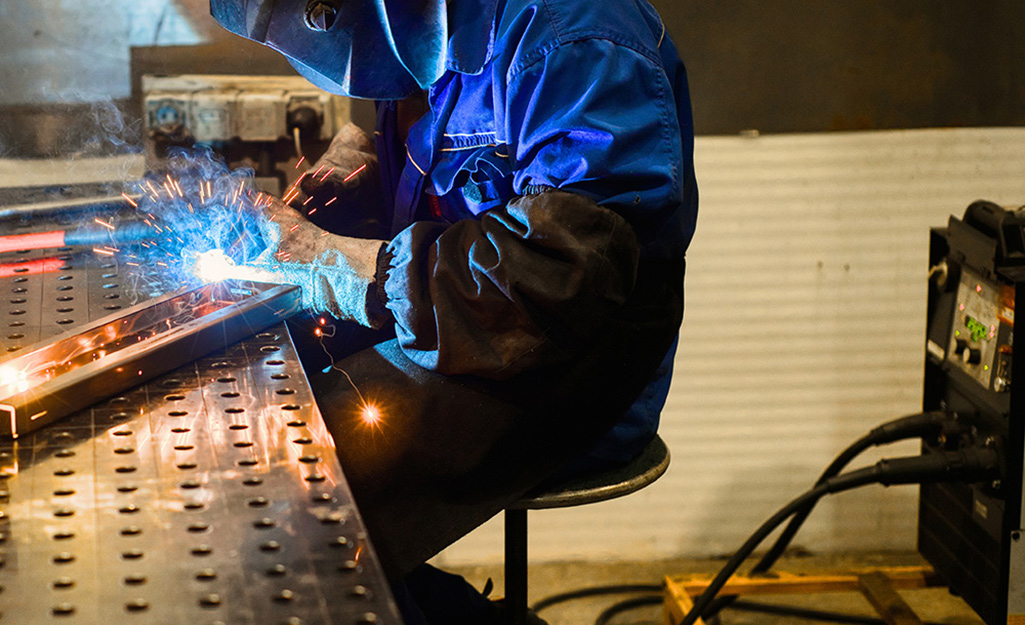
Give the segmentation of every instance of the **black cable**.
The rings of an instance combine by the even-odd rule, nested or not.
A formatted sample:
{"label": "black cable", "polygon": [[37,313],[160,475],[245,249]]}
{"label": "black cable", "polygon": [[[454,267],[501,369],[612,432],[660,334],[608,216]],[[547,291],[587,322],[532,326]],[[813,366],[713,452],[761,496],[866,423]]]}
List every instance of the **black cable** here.
{"label": "black cable", "polygon": [[541,599],[530,606],[530,611],[539,612],[557,604],[572,600],[609,594],[621,594],[637,592],[648,592],[661,593],[663,586],[654,584],[618,584],[616,585],[598,586],[579,589],[553,595]]}
{"label": "black cable", "polygon": [[[837,475],[856,457],[866,450],[872,447],[913,438],[920,438],[939,434],[945,426],[953,422],[952,415],[942,412],[927,412],[907,416],[880,425],[842,451],[823,472],[815,483],[815,487]],[[770,549],[754,567],[750,573],[755,574],[769,570],[786,549],[814,507],[814,503],[796,513]]]}
{"label": "black cable", "polygon": [[[813,485],[817,486],[837,475],[856,457],[869,448],[902,440],[935,436],[957,424],[953,415],[943,412],[926,412],[906,416],[881,424],[843,450],[827,467]],[[769,549],[750,571],[750,576],[766,572],[774,565],[787,549],[795,536],[814,508],[816,502],[812,502],[804,508],[796,513]],[[732,601],[734,597],[721,597],[710,606],[706,614],[717,612]]]}
{"label": "black cable", "polygon": [[754,550],[775,528],[792,515],[826,495],[841,492],[876,482],[885,485],[942,481],[973,481],[996,477],[1000,461],[995,450],[983,448],[976,448],[952,452],[880,460],[875,465],[832,477],[796,498],[763,523],[725,565],[702,594],[696,599],[692,608],[684,618],[680,625],[692,625],[709,607],[713,600],[728,580]]}
{"label": "black cable", "polygon": [[662,603],[662,599],[661,595],[634,597],[620,601],[610,606],[601,612],[595,620],[594,625],[608,625],[612,618],[621,613],[635,608],[653,605],[657,605]]}

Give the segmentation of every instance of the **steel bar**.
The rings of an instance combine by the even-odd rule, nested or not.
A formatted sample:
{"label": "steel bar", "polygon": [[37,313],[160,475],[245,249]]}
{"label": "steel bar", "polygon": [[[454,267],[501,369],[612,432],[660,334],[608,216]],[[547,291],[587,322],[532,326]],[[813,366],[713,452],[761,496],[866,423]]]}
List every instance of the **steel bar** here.
{"label": "steel bar", "polygon": [[30,348],[22,355],[0,360],[0,433],[14,438],[68,415],[104,398],[145,381],[284,319],[298,310],[298,291],[297,287],[226,281],[177,292],[139,305],[80,327],[77,331],[46,344]]}

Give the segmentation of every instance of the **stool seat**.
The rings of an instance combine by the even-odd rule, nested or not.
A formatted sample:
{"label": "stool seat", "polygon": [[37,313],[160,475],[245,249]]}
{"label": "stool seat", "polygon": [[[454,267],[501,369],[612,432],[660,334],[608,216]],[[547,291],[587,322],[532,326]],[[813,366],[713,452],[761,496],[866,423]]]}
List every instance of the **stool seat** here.
{"label": "stool seat", "polygon": [[600,502],[629,494],[641,489],[652,483],[665,473],[670,463],[670,453],[663,440],[657,434],[635,459],[625,466],[600,472],[570,477],[564,480],[544,484],[539,488],[529,492],[518,500],[509,505],[508,509],[520,510],[561,508]]}

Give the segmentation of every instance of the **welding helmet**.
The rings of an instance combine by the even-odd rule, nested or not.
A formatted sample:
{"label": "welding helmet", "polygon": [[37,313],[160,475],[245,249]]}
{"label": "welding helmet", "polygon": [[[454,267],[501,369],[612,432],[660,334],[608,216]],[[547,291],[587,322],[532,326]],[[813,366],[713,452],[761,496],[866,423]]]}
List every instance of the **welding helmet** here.
{"label": "welding helmet", "polygon": [[232,32],[268,46],[283,53],[298,73],[320,88],[332,93],[354,97],[386,100],[403,98],[434,83],[443,73],[447,35],[446,0],[211,0],[211,14],[220,25]]}

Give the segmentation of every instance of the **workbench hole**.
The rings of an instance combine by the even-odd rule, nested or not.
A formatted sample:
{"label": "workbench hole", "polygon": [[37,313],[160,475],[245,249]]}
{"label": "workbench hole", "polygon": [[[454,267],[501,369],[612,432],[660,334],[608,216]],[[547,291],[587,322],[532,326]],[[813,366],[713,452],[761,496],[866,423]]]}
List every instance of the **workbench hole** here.
{"label": "workbench hole", "polygon": [[240,396],[240,393],[233,391],[225,391],[227,392],[223,392],[219,395],[223,398],[236,398]]}
{"label": "workbench hole", "polygon": [[193,445],[184,444],[182,445],[175,445],[173,448],[178,451],[188,451],[194,449]]}
{"label": "workbench hole", "polygon": [[15,316],[22,315],[26,313],[26,311],[21,309],[14,309],[9,312],[10,315]]}
{"label": "workbench hole", "polygon": [[28,278],[24,277],[16,277],[13,281],[13,282],[18,283],[23,283],[28,281]]}
{"label": "workbench hole", "polygon": [[303,427],[307,425],[305,421],[296,419],[298,420],[289,421],[287,424],[290,427]]}
{"label": "workbench hole", "polygon": [[208,531],[210,526],[205,523],[194,523],[187,526],[187,531],[194,533],[202,533]]}
{"label": "workbench hole", "polygon": [[121,305],[112,304],[110,305],[106,305],[102,307],[104,308],[102,309],[112,311],[119,310],[123,307]]}
{"label": "workbench hole", "polygon": [[269,500],[264,497],[255,497],[247,500],[246,503],[249,507],[259,508],[269,506]]}
{"label": "workbench hole", "polygon": [[281,388],[283,389],[278,389],[274,392],[279,395],[292,395],[296,393],[296,390],[291,388]]}
{"label": "workbench hole", "polygon": [[192,511],[201,510],[205,508],[205,504],[201,502],[194,501],[184,502],[183,507],[184,509]]}
{"label": "workbench hole", "polygon": [[75,583],[73,579],[69,577],[62,577],[55,579],[52,583],[53,588],[58,589],[67,589],[73,587]]}
{"label": "workbench hole", "polygon": [[217,575],[216,571],[213,569],[201,569],[195,573],[195,579],[202,581],[210,581],[216,579]]}
{"label": "workbench hole", "polygon": [[120,285],[117,283],[107,283],[102,285],[103,290],[104,289],[111,289],[118,288]]}
{"label": "workbench hole", "polygon": [[188,411],[180,410],[175,410],[173,411],[169,411],[167,414],[172,417],[183,417],[188,415],[189,413]]}
{"label": "workbench hole", "polygon": [[75,533],[71,531],[67,530],[63,530],[54,533],[52,537],[55,540],[62,541],[69,540],[75,537]]}
{"label": "workbench hole", "polygon": [[77,492],[73,489],[57,489],[53,491],[53,495],[58,497],[71,496]]}
{"label": "workbench hole", "polygon": [[25,325],[25,321],[12,321],[8,323],[9,327],[21,327]]}
{"label": "workbench hole", "polygon": [[116,293],[109,293],[111,294],[106,294],[102,297],[107,300],[119,299],[120,298],[120,294]]}
{"label": "workbench hole", "polygon": [[230,407],[225,409],[225,413],[232,414],[240,414],[245,412],[245,409],[240,407]]}
{"label": "workbench hole", "polygon": [[59,302],[66,302],[73,301],[75,297],[71,296],[65,296],[67,295],[63,296],[59,296],[54,299]]}
{"label": "workbench hole", "polygon": [[129,430],[121,430],[112,432],[113,436],[129,436],[133,434],[133,431]]}
{"label": "workbench hole", "polygon": [[249,486],[257,486],[262,484],[263,482],[262,478],[251,476],[243,479],[243,484]]}
{"label": "workbench hole", "polygon": [[274,353],[280,351],[280,346],[274,345],[267,345],[260,347],[260,351],[267,353]]}
{"label": "workbench hole", "polygon": [[287,411],[297,411],[301,409],[301,406],[296,404],[283,404],[285,405],[281,405],[281,409]]}
{"label": "workbench hole", "polygon": [[168,394],[170,395],[165,395],[164,400],[167,401],[180,401],[185,399],[185,396],[180,394]]}
{"label": "workbench hole", "polygon": [[147,582],[147,578],[145,575],[136,573],[137,574],[130,574],[124,577],[123,581],[125,585],[134,586],[145,584]]}
{"label": "workbench hole", "polygon": [[142,534],[142,529],[137,526],[125,526],[120,531],[121,536],[136,536]]}
{"label": "workbench hole", "polygon": [[9,300],[10,305],[11,304],[23,304],[27,302],[27,299],[22,297],[16,297],[18,298],[13,298]]}
{"label": "workbench hole", "polygon": [[6,351],[12,353],[20,350],[23,348],[20,346],[9,346]]}
{"label": "workbench hole", "polygon": [[21,333],[12,333],[7,335],[7,338],[15,340],[25,338],[25,334]]}
{"label": "workbench hole", "polygon": [[[75,277],[72,275],[62,275],[57,277],[58,282],[59,281],[66,281],[71,280]],[[64,269],[63,267],[59,269]]]}
{"label": "workbench hole", "polygon": [[103,273],[105,274],[101,274],[101,278],[108,279],[117,277],[119,275],[116,273]]}
{"label": "workbench hole", "polygon": [[234,377],[222,377],[217,379],[217,382],[222,383],[232,383],[237,381],[238,380]]}
{"label": "workbench hole", "polygon": [[119,508],[119,513],[124,514],[134,514],[139,513],[140,509],[137,505],[133,504],[128,504]]}
{"label": "workbench hole", "polygon": [[143,550],[135,549],[131,549],[122,552],[121,557],[125,560],[137,560],[143,558],[144,554]]}
{"label": "workbench hole", "polygon": [[59,267],[58,266],[58,270],[63,271],[69,271],[74,269],[74,266],[70,265],[63,265]]}
{"label": "workbench hole", "polygon": [[290,378],[290,374],[280,373],[276,373],[269,376],[274,380],[285,380]]}
{"label": "workbench hole", "polygon": [[201,557],[210,555],[213,551],[213,547],[203,544],[205,545],[199,545],[191,549],[190,552],[193,556]]}
{"label": "workbench hole", "polygon": [[176,427],[169,430],[173,433],[179,434],[186,433],[190,432],[192,430],[190,428],[184,427]]}
{"label": "workbench hole", "polygon": [[250,459],[242,459],[237,462],[238,465],[241,466],[249,467],[258,465],[258,461],[254,459]]}
{"label": "workbench hole", "polygon": [[12,289],[11,288],[12,293],[17,293],[15,294],[21,293],[25,293],[29,290],[25,287],[16,287]]}
{"label": "workbench hole", "polygon": [[198,464],[191,462],[186,462],[184,463],[180,463],[176,465],[178,469],[185,470],[191,470],[197,468]]}
{"label": "workbench hole", "polygon": [[124,484],[119,486],[118,486],[116,490],[121,493],[129,493],[134,492],[138,490],[138,486],[134,484]]}
{"label": "workbench hole", "polygon": [[271,540],[263,543],[259,546],[259,549],[264,552],[268,552],[268,553],[280,551],[282,545],[277,541]]}
{"label": "workbench hole", "polygon": [[283,576],[287,574],[288,570],[286,566],[282,564],[275,564],[268,568],[265,572],[267,576],[274,577],[279,577]]}
{"label": "workbench hole", "polygon": [[58,308],[57,307],[56,312],[61,313],[66,313],[73,312],[75,308],[69,307],[61,307],[63,308]]}
{"label": "workbench hole", "polygon": [[72,604],[66,603],[62,603],[52,607],[51,610],[52,614],[56,616],[67,616],[71,615],[75,612],[75,608]]}
{"label": "workbench hole", "polygon": [[69,291],[74,289],[75,288],[71,285],[59,285],[56,290],[59,291],[64,292]]}
{"label": "workbench hole", "polygon": [[136,471],[138,467],[127,465],[115,467],[115,471],[120,474],[132,473]]}
{"label": "workbench hole", "polygon": [[267,366],[268,365],[277,366],[284,365],[285,361],[278,359],[273,359],[275,360],[270,360],[266,361]]}
{"label": "workbench hole", "polygon": [[230,430],[245,430],[249,428],[249,424],[232,424],[228,426]]}
{"label": "workbench hole", "polygon": [[56,321],[57,324],[62,325],[66,325],[73,324],[75,320],[64,318],[66,319],[60,319]]}

